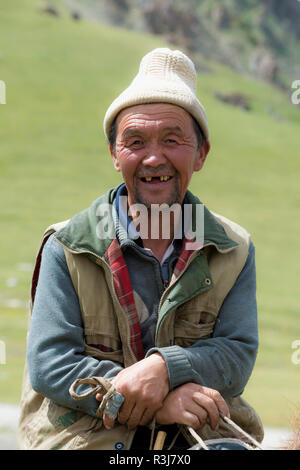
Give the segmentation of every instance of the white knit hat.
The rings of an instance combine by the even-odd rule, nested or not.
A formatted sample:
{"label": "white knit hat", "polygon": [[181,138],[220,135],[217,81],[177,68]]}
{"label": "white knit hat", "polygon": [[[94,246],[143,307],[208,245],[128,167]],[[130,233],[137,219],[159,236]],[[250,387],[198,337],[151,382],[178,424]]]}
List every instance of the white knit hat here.
{"label": "white knit hat", "polygon": [[104,118],[104,132],[107,138],[113,121],[120,111],[128,107],[140,104],[164,102],[180,106],[190,113],[196,120],[199,124],[206,138],[209,139],[209,133],[205,109],[199,101],[196,95],[196,87],[197,77],[195,67],[192,61],[182,52],[177,50],[173,51],[167,48],[158,48],[145,55],[141,61],[139,71],[137,75],[128,88],[123,91],[113,102],[109,107]]}

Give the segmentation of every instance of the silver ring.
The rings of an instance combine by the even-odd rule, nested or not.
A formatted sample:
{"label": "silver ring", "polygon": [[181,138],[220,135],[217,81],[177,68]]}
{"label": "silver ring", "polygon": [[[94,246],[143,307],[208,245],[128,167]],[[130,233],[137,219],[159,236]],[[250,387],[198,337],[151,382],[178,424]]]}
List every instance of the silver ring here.
{"label": "silver ring", "polygon": [[108,400],[105,406],[104,413],[110,418],[114,420],[117,418],[118,413],[119,409],[123,403],[124,402],[124,398],[121,394],[116,391],[114,391],[112,395]]}

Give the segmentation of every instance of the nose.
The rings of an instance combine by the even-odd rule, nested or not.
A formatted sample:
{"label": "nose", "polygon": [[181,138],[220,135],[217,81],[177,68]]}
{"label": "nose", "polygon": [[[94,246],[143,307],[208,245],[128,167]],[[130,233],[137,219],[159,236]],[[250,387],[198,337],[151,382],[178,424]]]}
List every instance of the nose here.
{"label": "nose", "polygon": [[148,146],[146,154],[143,159],[142,161],[143,165],[153,167],[157,167],[157,166],[166,164],[167,160],[166,156],[164,154],[163,150],[159,144],[155,143]]}

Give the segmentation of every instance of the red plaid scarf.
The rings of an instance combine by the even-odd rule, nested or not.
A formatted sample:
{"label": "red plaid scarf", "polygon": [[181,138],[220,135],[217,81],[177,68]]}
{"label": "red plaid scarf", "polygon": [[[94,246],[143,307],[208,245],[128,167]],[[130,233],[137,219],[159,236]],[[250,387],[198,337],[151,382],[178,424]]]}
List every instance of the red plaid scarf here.
{"label": "red plaid scarf", "polygon": [[106,255],[108,261],[113,275],[114,287],[121,306],[126,314],[130,330],[130,344],[135,356],[138,361],[144,358],[144,350],[141,337],[140,324],[136,308],[130,279],[128,269],[119,244],[118,240],[115,238],[107,250]]}
{"label": "red plaid scarf", "polygon": [[[120,303],[126,314],[129,323],[130,333],[130,345],[138,361],[144,358],[144,350],[142,342],[139,318],[135,305],[133,291],[127,266],[117,239],[115,238],[107,250],[105,256],[110,266],[113,276],[115,291]],[[182,248],[174,270],[174,277],[177,278],[184,269],[189,258],[193,251],[186,249],[186,244],[192,240],[183,239]]]}

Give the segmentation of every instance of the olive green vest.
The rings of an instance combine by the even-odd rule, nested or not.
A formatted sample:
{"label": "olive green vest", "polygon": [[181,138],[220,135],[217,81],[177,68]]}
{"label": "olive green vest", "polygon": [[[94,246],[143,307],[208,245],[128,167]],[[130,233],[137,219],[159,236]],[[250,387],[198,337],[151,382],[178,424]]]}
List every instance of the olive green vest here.
{"label": "olive green vest", "polygon": [[[155,346],[162,347],[173,345],[188,347],[201,338],[205,339],[211,336],[222,304],[244,266],[247,259],[251,237],[243,228],[225,218],[207,211],[205,220],[207,228],[203,248],[195,251],[190,257],[184,270],[177,277],[174,273],[169,286],[161,298],[156,331]],[[112,274],[105,253],[112,240],[102,241],[102,247],[91,229],[89,237],[83,237],[79,232],[80,227],[87,227],[91,220],[91,211],[85,211],[69,221],[49,227],[44,234],[42,246],[51,233],[56,232],[55,236],[63,246],[70,275],[79,300],[82,315],[86,353],[101,360],[105,359],[120,362],[126,367],[137,361],[130,340],[130,330],[127,317],[115,293]],[[59,406],[51,400],[37,393],[31,388],[28,377],[27,366],[25,366],[19,427],[19,449],[56,449],[109,450],[118,449],[121,442],[125,449],[130,448],[135,431],[129,431],[126,426],[118,424],[111,430],[106,430],[102,425],[102,421],[84,413]],[[241,427],[259,441],[263,440],[263,427],[257,414],[242,397],[227,399],[232,419]],[[223,437],[233,437],[232,431],[223,421],[216,432],[207,424],[198,433],[204,440]],[[101,344],[107,347],[110,352],[104,352],[90,345]],[[37,281],[41,249],[38,256],[34,278]],[[186,436],[191,444],[196,443],[186,431]],[[111,201],[115,193],[110,192],[107,200]],[[91,223],[94,229],[96,223]]]}

